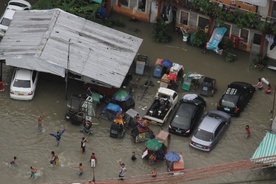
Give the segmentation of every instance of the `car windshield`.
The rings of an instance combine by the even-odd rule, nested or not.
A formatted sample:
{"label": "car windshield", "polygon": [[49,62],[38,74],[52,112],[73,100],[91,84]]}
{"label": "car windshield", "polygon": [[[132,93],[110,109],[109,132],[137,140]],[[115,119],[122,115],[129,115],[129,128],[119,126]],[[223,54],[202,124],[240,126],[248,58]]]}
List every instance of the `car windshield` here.
{"label": "car windshield", "polygon": [[176,124],[181,125],[181,128],[185,129],[189,129],[190,127],[190,119],[192,118],[188,117],[185,117],[177,115],[176,115],[173,120],[173,123]]}
{"label": "car windshield", "polygon": [[197,129],[197,130],[194,135],[195,137],[201,140],[210,142],[211,141],[213,140],[213,133],[200,129]]}
{"label": "car windshield", "polygon": [[3,18],[1,22],[1,25],[8,26],[10,25],[11,21],[10,19],[4,18]]}
{"label": "car windshield", "polygon": [[225,94],[221,102],[222,106],[231,107],[229,108],[234,108],[236,105],[238,101],[238,99],[239,97],[235,95],[231,95]]}
{"label": "car windshield", "polygon": [[30,88],[31,86],[31,84],[30,80],[15,80],[13,86],[15,87],[26,88]]}
{"label": "car windshield", "polygon": [[191,119],[195,110],[196,106],[192,104],[186,103],[182,103],[179,107],[175,116],[173,120],[173,124],[177,124],[181,126],[181,128],[185,129],[189,129],[190,127]]}

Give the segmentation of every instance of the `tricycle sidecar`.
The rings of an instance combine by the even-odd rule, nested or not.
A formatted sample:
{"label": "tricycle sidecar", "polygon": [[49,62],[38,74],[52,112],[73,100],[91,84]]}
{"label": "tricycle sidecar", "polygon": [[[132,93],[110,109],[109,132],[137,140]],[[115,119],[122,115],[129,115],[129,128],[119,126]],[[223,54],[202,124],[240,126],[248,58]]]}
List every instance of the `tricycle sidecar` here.
{"label": "tricycle sidecar", "polygon": [[213,96],[216,92],[217,91],[216,86],[216,80],[212,78],[208,77],[205,77],[202,84],[202,87],[200,95],[205,96]]}
{"label": "tricycle sidecar", "polygon": [[125,136],[125,132],[124,125],[114,122],[112,122],[110,130],[110,137],[117,138],[123,138]]}
{"label": "tricycle sidecar", "polygon": [[72,124],[76,125],[80,125],[84,123],[85,122],[85,118],[86,116],[84,112],[82,112],[82,106],[86,99],[81,96],[74,94],[70,97],[70,98],[67,103],[67,107],[68,109],[65,115],[65,119],[68,121],[70,120]]}
{"label": "tricycle sidecar", "polygon": [[109,120],[114,120],[114,118],[115,118],[117,114],[121,114],[122,113],[122,109],[119,105],[111,103],[109,103],[109,104],[105,106],[100,115],[103,118]]}

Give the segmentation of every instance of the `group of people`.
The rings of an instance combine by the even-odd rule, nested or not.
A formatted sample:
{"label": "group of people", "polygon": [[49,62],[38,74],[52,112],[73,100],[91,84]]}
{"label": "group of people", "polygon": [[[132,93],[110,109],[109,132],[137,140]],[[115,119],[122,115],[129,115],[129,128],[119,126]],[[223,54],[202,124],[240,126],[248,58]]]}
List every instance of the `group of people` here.
{"label": "group of people", "polygon": [[[258,80],[257,84],[251,86],[257,87],[256,88],[261,91],[262,90],[264,91],[263,92],[267,94],[271,94],[271,84],[269,82],[264,79],[260,78],[258,78]],[[249,138],[251,133],[249,125],[247,125],[245,126],[246,134],[246,138]],[[263,83],[266,83],[267,85],[266,89],[264,90],[263,90],[264,86]],[[265,82],[262,81],[264,80]]]}
{"label": "group of people", "polygon": [[[57,131],[56,134],[52,133],[48,134],[50,135],[56,138],[56,145],[59,146],[62,136],[64,133],[66,129],[61,130],[63,131]],[[51,155],[50,164],[53,165],[59,165],[59,159],[58,155],[55,151],[51,151]],[[125,177],[126,169],[125,164],[120,161],[122,160],[119,160],[120,168],[119,175],[119,179],[123,181],[124,175]],[[96,167],[97,159],[95,153],[93,152],[90,157],[90,164],[91,168],[95,168]],[[146,120],[141,120],[139,116],[139,114],[137,114],[135,121],[140,124],[138,125],[144,127],[148,126],[148,124]],[[38,118],[38,131],[41,132],[43,131],[43,121],[44,115],[40,115]],[[86,143],[88,142],[87,137],[82,137],[81,144],[81,153],[85,153]],[[79,163],[78,166],[72,166],[72,168],[78,168],[78,170],[77,175],[81,176],[84,172],[84,167],[82,163]],[[35,179],[37,173],[39,169],[33,166],[30,166],[31,173],[30,178],[31,179]],[[123,119],[121,115],[117,115],[114,121],[117,123],[121,124],[123,127]],[[17,158],[18,157],[14,156],[12,161],[8,162],[10,166],[14,166],[17,159]],[[136,154],[137,153],[133,152],[131,158],[134,162],[137,159]],[[152,172],[152,177],[156,177],[157,176],[157,172],[155,168],[154,168]],[[152,154],[150,160],[154,162],[155,158],[154,159]]]}
{"label": "group of people", "polygon": [[[66,129],[61,130],[63,131],[57,131],[56,134],[52,133],[48,134],[50,135],[56,138],[56,145],[59,146],[62,136],[64,133]],[[51,151],[51,155],[50,164],[53,165],[59,165],[59,159],[58,154],[57,154],[53,151]],[[93,152],[90,157],[90,162],[91,168],[95,168],[96,166],[97,159],[95,153]],[[43,132],[43,121],[44,115],[40,115],[38,118],[38,130],[39,132]],[[82,137],[81,144],[80,149],[81,147],[81,153],[85,153],[86,143],[88,142],[87,137]],[[81,176],[82,175],[84,171],[84,167],[82,163],[78,163],[80,164],[77,166],[72,166],[72,168],[78,168],[78,170],[77,175]],[[30,166],[31,172],[30,180],[35,178],[35,174],[37,173],[38,169],[33,166]],[[9,164],[12,166],[15,165],[15,162],[17,158],[15,155],[13,159]]]}
{"label": "group of people", "polygon": [[[152,178],[153,177],[157,177],[157,172],[156,168],[154,168],[151,173]],[[137,160],[136,153],[134,152],[132,152],[131,160],[133,161]],[[154,162],[156,160],[156,156],[154,153],[150,155],[152,156],[149,157],[149,160],[152,160]],[[120,172],[121,174],[121,169]],[[120,178],[120,173],[119,176]]]}
{"label": "group of people", "polygon": [[[261,78],[259,78],[257,84],[256,84],[252,86],[257,87],[258,90],[263,90],[263,82]],[[263,92],[265,92],[267,94],[271,94],[271,84],[269,83],[267,83],[267,87],[266,88]]]}

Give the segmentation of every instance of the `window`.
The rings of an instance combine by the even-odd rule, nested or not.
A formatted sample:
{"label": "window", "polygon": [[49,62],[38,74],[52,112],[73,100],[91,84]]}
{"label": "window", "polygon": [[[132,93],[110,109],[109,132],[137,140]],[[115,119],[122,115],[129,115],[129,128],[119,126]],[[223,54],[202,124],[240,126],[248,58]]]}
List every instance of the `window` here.
{"label": "window", "polygon": [[124,6],[128,7],[128,3],[129,4],[128,0],[118,0],[118,6],[121,6],[119,5]]}
{"label": "window", "polygon": [[276,18],[276,2],[273,2],[273,6],[271,16],[275,18]]}
{"label": "window", "polygon": [[138,0],[138,10],[142,12],[145,12],[146,8],[146,0]]}
{"label": "window", "polygon": [[254,33],[253,41],[253,45],[254,44],[260,45],[261,43],[261,35],[256,33]]}
{"label": "window", "polygon": [[204,17],[200,16],[198,16],[198,25],[197,23],[198,27],[202,28],[200,29],[205,29],[206,26],[209,25],[209,18]]}
{"label": "window", "polygon": [[225,124],[224,123],[220,123],[220,124],[215,131],[215,137],[217,137],[219,133],[220,133],[222,129]]}
{"label": "window", "polygon": [[246,42],[247,44],[249,35],[249,30],[247,29],[241,29],[240,32],[239,37],[243,39],[242,41]]}
{"label": "window", "polygon": [[226,34],[225,32],[225,36],[230,38],[231,30],[232,26],[229,24],[226,23],[222,24],[222,27],[226,27],[227,29]]}
{"label": "window", "polygon": [[180,11],[180,23],[186,25],[188,25],[189,15],[189,13],[184,11]]}

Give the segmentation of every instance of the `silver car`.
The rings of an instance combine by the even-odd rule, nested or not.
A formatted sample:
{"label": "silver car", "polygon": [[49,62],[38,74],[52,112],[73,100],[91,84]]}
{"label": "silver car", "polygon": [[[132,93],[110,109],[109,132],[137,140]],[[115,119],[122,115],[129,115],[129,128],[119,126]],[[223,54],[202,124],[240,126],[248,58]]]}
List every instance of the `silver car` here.
{"label": "silver car", "polygon": [[208,112],[207,112],[205,116],[204,116],[197,129],[193,134],[190,141],[190,146],[199,150],[205,151],[208,152],[212,150],[219,140],[222,135],[229,125],[231,121],[231,116],[228,114],[224,112],[217,110],[212,110]]}

